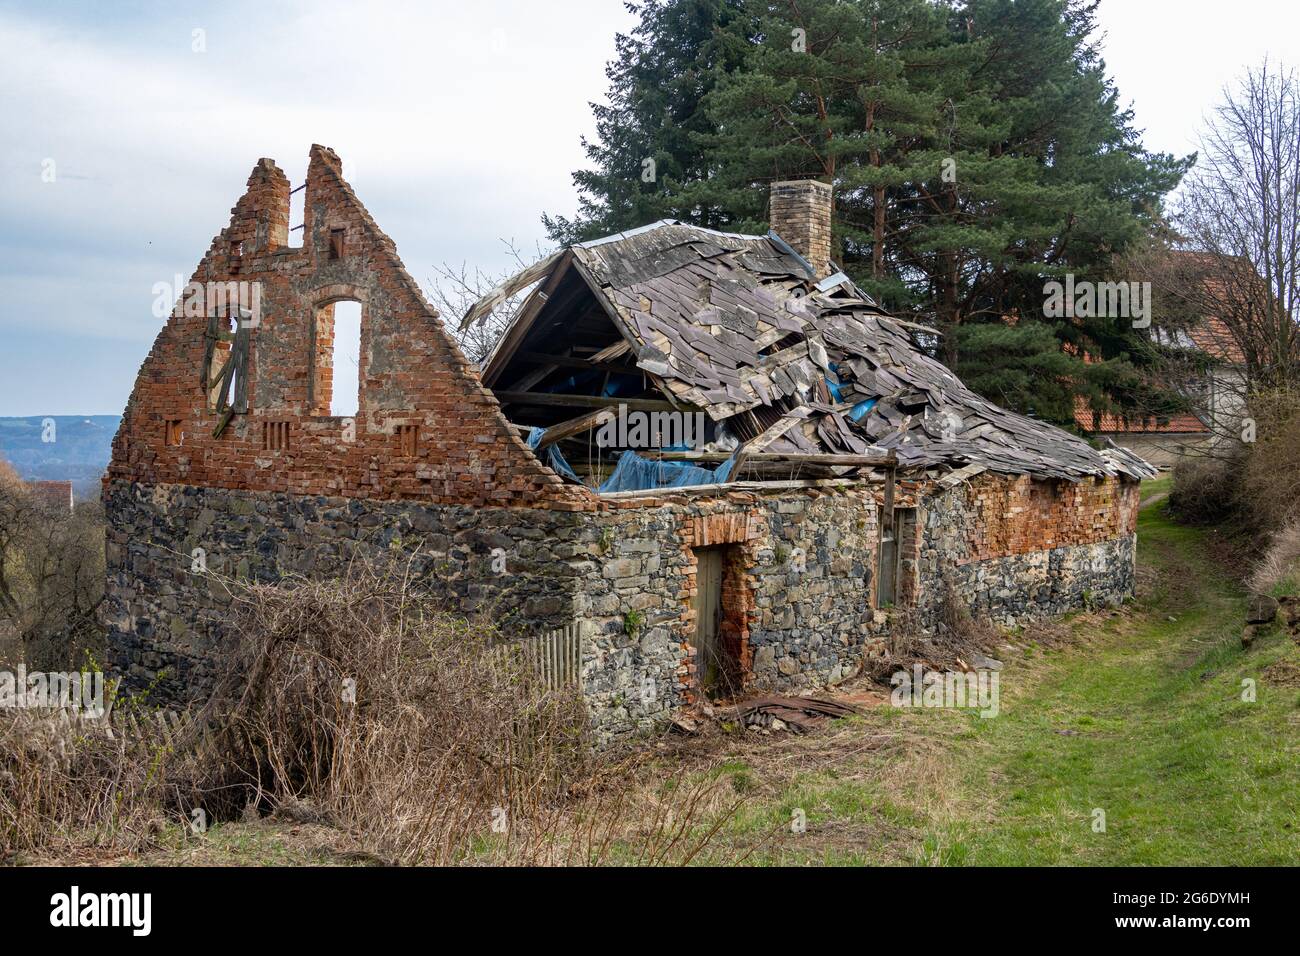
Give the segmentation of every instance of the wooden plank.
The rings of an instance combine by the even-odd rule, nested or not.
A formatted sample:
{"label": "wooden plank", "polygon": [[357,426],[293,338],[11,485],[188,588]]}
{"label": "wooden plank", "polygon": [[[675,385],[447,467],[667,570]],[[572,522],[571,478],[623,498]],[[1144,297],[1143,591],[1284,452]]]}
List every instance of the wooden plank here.
{"label": "wooden plank", "polygon": [[752,491],[765,492],[804,488],[847,488],[861,486],[861,479],[834,478],[830,479],[807,479],[743,481],[666,488],[640,489],[626,491],[602,493],[599,497],[618,500],[645,497],[707,496],[737,491]]}
{"label": "wooden plank", "polygon": [[[554,268],[524,304],[494,348],[483,367],[482,382],[490,386],[504,369],[526,336],[536,318],[555,292],[567,271],[566,266],[573,258],[567,250],[553,262]],[[463,330],[467,323],[462,323]]]}
{"label": "wooden plank", "polygon": [[894,507],[896,476],[896,469],[890,468],[886,476],[882,507],[882,518],[881,523],[882,541],[886,530],[892,533],[894,524]]}
{"label": "wooden plank", "polygon": [[[897,463],[896,455],[816,454],[768,453],[759,452],[746,455],[744,459],[745,463],[781,463],[832,466],[871,467],[894,467]],[[643,456],[662,460],[712,462],[727,461],[731,456],[725,453],[690,451],[664,451],[654,452],[646,451],[637,453]]]}
{"label": "wooden plank", "polygon": [[[611,401],[609,396],[596,396],[509,391],[494,391],[495,396],[502,404],[511,404],[570,407],[605,408],[609,406]],[[674,411],[674,406],[669,402],[662,399],[617,399],[615,404],[626,406],[629,410],[642,411]]]}
{"label": "wooden plank", "polygon": [[517,391],[527,391],[531,389],[553,372],[558,371],[559,365],[551,364],[535,369],[511,383],[510,389]]}
{"label": "wooden plank", "polygon": [[734,470],[738,472],[745,459],[755,453],[761,453],[769,444],[782,436],[804,419],[810,409],[806,406],[799,406],[785,414],[773,424],[753,439],[743,445],[737,455]]}
{"label": "wooden plank", "polygon": [[234,409],[229,407],[225,409],[212,434],[213,439],[220,438],[225,429],[229,423],[234,414]]}
{"label": "wooden plank", "polygon": [[594,354],[591,359],[594,362],[605,362],[609,360],[623,355],[630,351],[630,343],[624,339]]}
{"label": "wooden plank", "polygon": [[556,442],[599,426],[617,417],[617,406],[611,405],[552,426],[546,429],[541,435],[535,451],[539,451]]}
{"label": "wooden plank", "polygon": [[459,326],[459,331],[465,331],[472,323],[485,317],[513,294],[533,283],[545,278],[567,250],[562,250],[543,259],[511,277],[490,291],[473,305],[464,316]]}
{"label": "wooden plank", "polygon": [[596,361],[593,356],[587,357],[576,355],[562,356],[539,352],[522,350],[515,354],[515,360],[547,364],[563,367],[580,368],[595,368],[618,372],[636,372],[635,368],[625,365],[612,362]]}
{"label": "wooden plank", "polygon": [[611,303],[605,290],[600,283],[592,274],[580,256],[575,254],[572,261],[575,270],[591,290],[597,302],[610,318],[615,327],[625,338],[630,340],[633,330],[627,318],[618,311]]}

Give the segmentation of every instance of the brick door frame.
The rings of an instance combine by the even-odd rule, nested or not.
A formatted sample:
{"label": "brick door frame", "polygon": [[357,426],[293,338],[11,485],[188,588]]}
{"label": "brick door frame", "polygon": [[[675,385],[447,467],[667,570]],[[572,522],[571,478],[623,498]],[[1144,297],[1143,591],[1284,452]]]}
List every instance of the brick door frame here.
{"label": "brick door frame", "polygon": [[761,515],[753,510],[736,510],[732,508],[686,519],[681,528],[680,540],[686,563],[685,574],[682,648],[684,652],[683,663],[678,672],[679,689],[686,704],[691,705],[703,699],[693,637],[696,624],[693,601],[698,585],[698,549],[723,548],[722,588],[723,621],[719,626],[719,639],[725,625],[735,635],[727,640],[738,671],[739,689],[743,690],[752,677],[753,654],[749,641],[751,620],[756,602],[757,582],[748,570],[756,566],[763,521]]}

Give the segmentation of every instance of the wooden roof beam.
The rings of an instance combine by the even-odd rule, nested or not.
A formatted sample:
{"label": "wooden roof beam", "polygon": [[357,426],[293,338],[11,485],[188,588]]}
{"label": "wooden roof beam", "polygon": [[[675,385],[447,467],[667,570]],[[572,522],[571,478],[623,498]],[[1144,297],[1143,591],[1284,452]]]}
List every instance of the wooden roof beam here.
{"label": "wooden roof beam", "polygon": [[543,432],[534,451],[539,451],[561,440],[586,432],[617,417],[617,406],[612,405],[551,426]]}
{"label": "wooden roof beam", "polygon": [[[607,396],[596,396],[555,393],[542,393],[522,391],[493,391],[500,403],[507,404],[570,407],[605,408],[611,405],[611,398]],[[631,411],[675,411],[673,404],[663,400],[639,399],[615,399],[612,404],[625,406]]]}

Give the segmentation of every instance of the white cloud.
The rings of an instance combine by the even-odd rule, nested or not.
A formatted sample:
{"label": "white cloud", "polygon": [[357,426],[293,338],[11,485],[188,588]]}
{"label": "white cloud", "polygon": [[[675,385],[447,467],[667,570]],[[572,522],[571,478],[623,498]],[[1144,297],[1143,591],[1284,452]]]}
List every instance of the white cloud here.
{"label": "white cloud", "polygon": [[[571,212],[576,205],[569,173],[585,164],[578,138],[593,129],[588,102],[603,97],[615,31],[629,29],[633,20],[618,0],[478,0],[474,4],[305,1],[289,4],[235,0],[196,11],[165,3],[48,5],[24,14],[0,9],[0,249],[0,335],[19,330],[28,353],[0,355],[0,414],[117,411],[126,400],[137,365],[98,369],[106,350],[116,357],[133,342],[142,360],[159,326],[150,311],[152,284],[190,273],[241,192],[257,158],[273,156],[294,182],[301,181],[313,141],[336,148],[363,202],[394,241],[414,278],[425,282],[437,262],[466,263],[495,273],[510,263],[499,239],[513,239],[529,250],[542,236],[541,211]],[[1153,147],[1183,153],[1222,85],[1266,52],[1294,57],[1295,7],[1286,0],[1237,0],[1228,14],[1208,0],[1103,0],[1107,64]],[[42,160],[56,161],[56,183],[41,182]],[[206,53],[192,52],[195,29],[202,30]],[[32,345],[43,334],[56,346]]]}

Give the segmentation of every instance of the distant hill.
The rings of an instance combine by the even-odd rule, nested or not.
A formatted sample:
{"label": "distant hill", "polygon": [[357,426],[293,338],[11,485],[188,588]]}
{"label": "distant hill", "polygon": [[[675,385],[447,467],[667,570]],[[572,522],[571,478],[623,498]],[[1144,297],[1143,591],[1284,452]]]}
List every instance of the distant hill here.
{"label": "distant hill", "polygon": [[[120,416],[39,416],[19,418],[0,417],[0,457],[9,462],[23,480],[71,480],[78,499],[98,496],[100,480],[111,458],[111,443],[120,423]],[[47,419],[54,421],[53,441],[45,441]]]}

